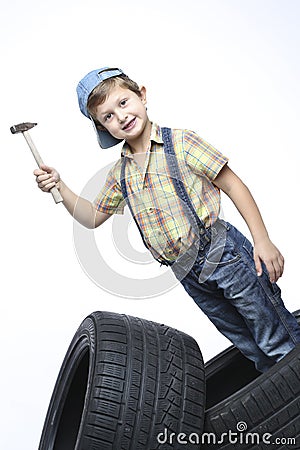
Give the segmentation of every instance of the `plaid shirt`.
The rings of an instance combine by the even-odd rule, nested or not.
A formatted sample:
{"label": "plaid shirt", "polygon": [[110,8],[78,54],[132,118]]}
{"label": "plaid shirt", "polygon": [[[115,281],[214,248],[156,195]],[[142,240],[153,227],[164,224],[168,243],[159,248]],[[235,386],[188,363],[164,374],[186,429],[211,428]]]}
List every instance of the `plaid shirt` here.
{"label": "plaid shirt", "polygon": [[[182,252],[193,243],[193,233],[189,219],[185,213],[180,200],[176,194],[169,172],[164,152],[160,126],[152,124],[150,143],[144,166],[142,169],[135,160],[129,146],[125,143],[122,150],[122,157],[127,157],[126,168],[126,182],[129,199],[138,222],[150,251],[155,257],[159,256],[170,261],[174,260]],[[172,132],[173,143],[183,182],[198,215],[207,227],[213,224],[219,215],[220,207],[220,191],[212,182],[226,163],[228,159],[192,131],[175,129]],[[108,175],[104,186],[95,200],[95,205],[98,210],[108,214],[123,213],[125,202],[122,195],[120,180],[122,159],[121,157],[112,168]]]}

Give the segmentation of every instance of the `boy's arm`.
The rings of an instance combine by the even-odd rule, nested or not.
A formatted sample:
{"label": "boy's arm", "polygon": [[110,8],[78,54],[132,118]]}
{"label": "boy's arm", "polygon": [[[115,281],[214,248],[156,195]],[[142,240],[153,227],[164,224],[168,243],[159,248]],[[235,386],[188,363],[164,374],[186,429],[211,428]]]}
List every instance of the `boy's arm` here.
{"label": "boy's arm", "polygon": [[280,252],[271,241],[259,210],[251,193],[247,187],[237,175],[226,165],[225,165],[213,182],[219,188],[229,196],[244,219],[249,229],[253,239],[254,245],[254,260],[258,276],[262,274],[262,268],[261,261],[263,261],[268,271],[271,283],[276,282],[283,272],[284,264],[284,259]]}
{"label": "boy's arm", "polygon": [[112,215],[98,211],[91,202],[73,193],[61,179],[58,173],[55,169],[48,166],[41,166],[41,168],[34,171],[38,185],[43,192],[48,192],[53,186],[57,186],[63,198],[63,204],[71,215],[80,223],[86,227],[91,229],[97,227],[106,221]]}
{"label": "boy's arm", "polygon": [[105,222],[111,215],[98,211],[92,203],[86,199],[79,196],[72,192],[61,179],[58,184],[59,190],[63,198],[63,203],[66,208],[71,215],[80,223],[84,226],[91,229],[95,228],[99,226]]}

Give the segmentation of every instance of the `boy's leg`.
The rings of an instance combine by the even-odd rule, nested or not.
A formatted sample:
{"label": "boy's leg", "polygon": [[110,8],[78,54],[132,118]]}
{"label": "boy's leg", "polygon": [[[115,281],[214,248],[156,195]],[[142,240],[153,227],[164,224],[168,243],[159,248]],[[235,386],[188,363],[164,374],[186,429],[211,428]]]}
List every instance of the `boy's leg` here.
{"label": "boy's leg", "polygon": [[231,304],[228,300],[226,300],[220,291],[216,286],[209,288],[204,284],[199,284],[199,271],[193,269],[181,282],[186,291],[193,299],[197,305],[204,313],[222,334],[228,338],[244,355],[255,363],[257,370],[263,372],[267,370],[276,362],[265,355],[257,345],[246,324],[243,318],[235,308]]}
{"label": "boy's leg", "polygon": [[198,305],[223,334],[229,338],[248,358],[254,360],[258,370],[264,371],[291,351],[300,341],[300,328],[296,320],[283,304],[278,286],[270,283],[266,271],[261,277],[257,276],[253,258],[253,250],[249,241],[237,230],[232,226],[228,224],[226,242],[221,261],[214,262],[210,250],[205,263],[205,268],[210,273],[210,277],[205,283],[199,282],[200,276],[203,271],[203,258],[198,258],[188,276],[182,280],[182,284]]}
{"label": "boy's leg", "polygon": [[243,317],[257,344],[265,354],[276,361],[279,361],[297,345],[300,344],[300,328],[294,316],[286,309],[281,297],[281,292],[278,285],[269,281],[269,276],[265,268],[262,276],[258,277],[256,271],[253,255],[253,248],[250,242],[233,226],[229,226],[227,238],[230,246],[234,247],[240,258],[235,267],[226,267],[219,269],[219,275],[216,273],[219,278],[219,286],[224,293],[224,295]]}

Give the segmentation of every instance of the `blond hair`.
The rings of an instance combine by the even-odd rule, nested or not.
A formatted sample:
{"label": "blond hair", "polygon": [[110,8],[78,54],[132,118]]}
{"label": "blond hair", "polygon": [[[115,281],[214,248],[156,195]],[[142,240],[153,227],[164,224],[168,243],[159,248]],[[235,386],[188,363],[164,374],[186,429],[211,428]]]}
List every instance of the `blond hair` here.
{"label": "blond hair", "polygon": [[141,97],[140,89],[137,83],[131,80],[127,75],[123,74],[119,76],[106,79],[96,86],[90,94],[88,98],[87,105],[87,110],[94,120],[98,128],[102,127],[96,117],[96,111],[98,106],[104,103],[111,91],[114,87],[119,86],[124,89],[128,89],[132,91]]}

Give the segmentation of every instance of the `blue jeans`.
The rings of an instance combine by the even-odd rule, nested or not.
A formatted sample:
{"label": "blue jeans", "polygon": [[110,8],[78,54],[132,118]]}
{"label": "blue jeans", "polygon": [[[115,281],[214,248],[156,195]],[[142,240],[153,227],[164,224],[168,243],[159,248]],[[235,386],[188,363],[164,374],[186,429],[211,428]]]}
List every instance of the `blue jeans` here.
{"label": "blue jeans", "polygon": [[185,289],[220,332],[226,336],[243,354],[255,363],[257,370],[264,372],[290,352],[300,341],[300,328],[294,316],[285,308],[278,285],[269,281],[269,277],[265,268],[262,276],[257,277],[253,256],[253,247],[247,238],[229,223],[218,220],[224,233],[217,231],[214,239],[207,238],[207,245],[199,250],[193,266],[182,280],[180,274],[180,260],[177,264],[177,268],[171,266]]}

